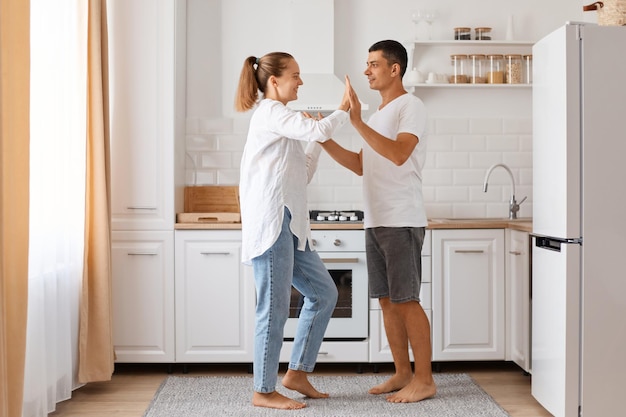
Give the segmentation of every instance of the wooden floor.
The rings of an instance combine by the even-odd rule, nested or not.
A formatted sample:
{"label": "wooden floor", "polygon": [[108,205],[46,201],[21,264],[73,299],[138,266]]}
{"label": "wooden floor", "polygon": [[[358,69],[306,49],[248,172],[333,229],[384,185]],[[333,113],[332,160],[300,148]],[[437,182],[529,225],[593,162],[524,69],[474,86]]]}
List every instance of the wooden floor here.
{"label": "wooden floor", "polygon": [[[157,389],[168,374],[168,365],[118,364],[111,381],[89,384],[74,391],[72,399],[58,404],[57,411],[48,415],[56,417],[141,417],[148,406]],[[437,372],[460,372],[467,373],[513,417],[551,417],[550,413],[543,409],[530,394],[530,376],[524,374],[522,370],[511,362],[471,362],[469,363],[443,363],[436,368]],[[199,376],[204,375],[247,375],[249,370],[249,365],[197,365],[186,366],[176,365],[169,369],[175,375]],[[314,375],[345,375],[356,374],[358,370],[365,374],[375,372],[386,374],[393,372],[393,365],[387,364],[377,366],[365,365],[360,369],[354,364],[318,364]]]}

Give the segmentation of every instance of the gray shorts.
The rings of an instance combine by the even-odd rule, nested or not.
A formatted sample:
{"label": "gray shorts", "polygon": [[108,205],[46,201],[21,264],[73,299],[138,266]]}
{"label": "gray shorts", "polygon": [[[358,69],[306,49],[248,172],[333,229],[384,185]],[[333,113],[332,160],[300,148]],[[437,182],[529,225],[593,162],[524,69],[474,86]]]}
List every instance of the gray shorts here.
{"label": "gray shorts", "polygon": [[421,252],[425,234],[425,227],[377,227],[366,229],[366,252],[369,286],[369,294],[371,298],[381,298],[388,297],[392,303],[400,303],[413,300],[420,302],[419,296],[421,281]]}

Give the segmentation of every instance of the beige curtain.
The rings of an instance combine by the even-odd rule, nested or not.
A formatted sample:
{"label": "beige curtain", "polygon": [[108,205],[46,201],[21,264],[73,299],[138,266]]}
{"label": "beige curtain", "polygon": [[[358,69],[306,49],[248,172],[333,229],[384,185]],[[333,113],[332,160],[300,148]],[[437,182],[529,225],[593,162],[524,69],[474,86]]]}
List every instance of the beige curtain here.
{"label": "beige curtain", "polygon": [[0,417],[21,416],[23,389],[27,311],[29,212],[29,127],[30,15],[29,2],[22,0],[0,0]]}
{"label": "beige curtain", "polygon": [[114,369],[114,358],[112,337],[111,286],[110,214],[110,180],[108,114],[108,94],[106,0],[90,0],[88,17],[87,132],[86,204],[85,233],[85,252],[82,296],[81,301],[79,342],[79,381],[83,383],[110,379]]}

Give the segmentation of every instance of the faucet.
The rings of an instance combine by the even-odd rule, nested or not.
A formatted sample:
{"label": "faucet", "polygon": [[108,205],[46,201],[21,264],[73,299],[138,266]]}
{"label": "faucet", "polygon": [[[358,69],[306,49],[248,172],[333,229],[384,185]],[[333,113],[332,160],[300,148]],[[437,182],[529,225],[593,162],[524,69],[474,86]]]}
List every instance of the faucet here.
{"label": "faucet", "polygon": [[517,219],[517,213],[520,209],[520,205],[525,201],[527,197],[525,197],[518,203],[515,198],[515,186],[513,174],[508,166],[504,164],[493,164],[489,169],[486,174],[484,181],[483,187],[483,191],[487,193],[488,185],[488,180],[490,176],[492,171],[497,167],[501,167],[505,169],[508,173],[511,181],[511,192],[509,204],[509,219]]}

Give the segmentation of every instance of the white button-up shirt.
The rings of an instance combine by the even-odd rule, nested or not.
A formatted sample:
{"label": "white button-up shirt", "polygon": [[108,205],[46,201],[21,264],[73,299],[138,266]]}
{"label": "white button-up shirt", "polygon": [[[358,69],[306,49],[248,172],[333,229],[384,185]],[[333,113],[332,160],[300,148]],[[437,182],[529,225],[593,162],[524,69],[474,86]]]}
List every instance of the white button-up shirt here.
{"label": "white button-up shirt", "polygon": [[[347,112],[339,110],[320,120],[311,119],[275,100],[263,99],[258,104],[251,118],[248,134],[242,157],[239,188],[242,220],[242,237],[243,241],[242,260],[245,263],[262,254],[274,244],[280,234],[285,206],[291,211],[292,218],[290,226],[292,232],[298,239],[298,250],[304,250],[307,242],[310,238],[310,230],[306,188],[315,171],[320,150],[320,146],[315,141],[323,142],[332,136],[334,131],[345,123],[349,117]],[[309,143],[306,154],[303,148],[303,142]]]}

